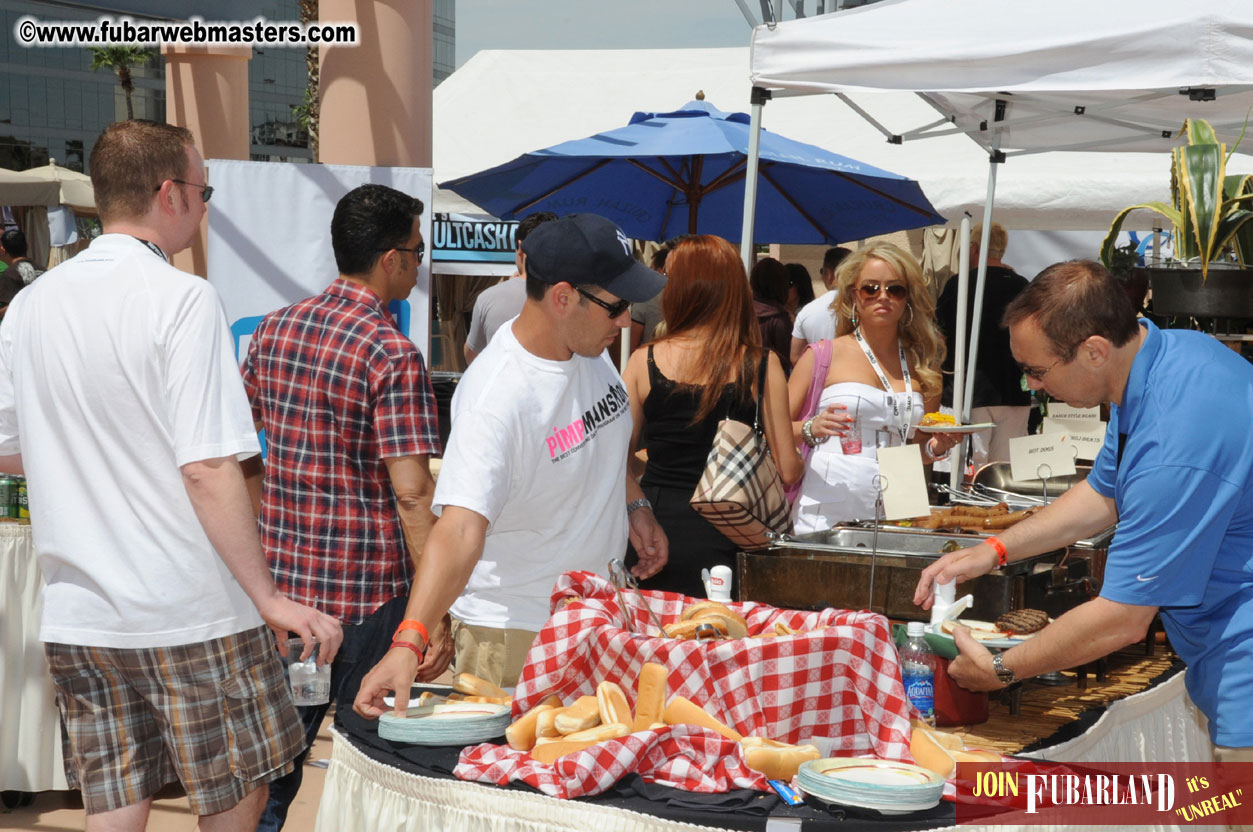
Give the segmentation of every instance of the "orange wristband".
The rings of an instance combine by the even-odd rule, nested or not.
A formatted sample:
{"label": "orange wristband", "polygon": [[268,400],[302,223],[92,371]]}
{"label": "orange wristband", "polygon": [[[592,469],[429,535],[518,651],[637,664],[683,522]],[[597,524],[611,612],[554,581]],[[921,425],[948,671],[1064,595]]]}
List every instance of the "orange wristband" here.
{"label": "orange wristband", "polygon": [[991,536],[985,541],[997,552],[997,565],[1002,567],[1008,565],[1008,556],[1006,546],[995,536]]}
{"label": "orange wristband", "polygon": [[421,636],[424,649],[429,642],[429,635],[427,630],[423,624],[419,621],[411,619],[406,619],[400,623],[393,637],[394,641],[398,641],[398,637],[401,632],[407,630],[412,630],[417,632]]}

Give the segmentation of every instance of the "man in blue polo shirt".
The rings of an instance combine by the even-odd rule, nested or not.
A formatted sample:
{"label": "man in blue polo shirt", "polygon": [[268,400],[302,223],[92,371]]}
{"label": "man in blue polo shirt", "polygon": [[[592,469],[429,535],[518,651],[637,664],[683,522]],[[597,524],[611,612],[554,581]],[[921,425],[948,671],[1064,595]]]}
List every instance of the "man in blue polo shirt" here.
{"label": "man in blue polo shirt", "polygon": [[1071,405],[1085,407],[1111,402],[1111,417],[1104,445],[1089,477],[1042,511],[990,541],[945,556],[922,573],[914,601],[929,608],[933,581],[964,580],[984,574],[998,565],[1062,547],[1117,522],[1100,596],[1068,612],[1030,640],[995,657],[960,628],[956,640],[961,653],[949,670],[961,686],[974,690],[995,690],[1014,680],[1085,663],[1141,639],[1159,609],[1174,648],[1187,663],[1186,689],[1207,718],[1219,761],[1253,761],[1253,723],[1248,716],[1250,687],[1253,683],[1253,377],[1253,365],[1211,337],[1198,332],[1163,330],[1137,318],[1124,292],[1099,263],[1071,261],[1050,266],[1008,306],[1003,322],[1010,330],[1012,352],[1032,385]]}

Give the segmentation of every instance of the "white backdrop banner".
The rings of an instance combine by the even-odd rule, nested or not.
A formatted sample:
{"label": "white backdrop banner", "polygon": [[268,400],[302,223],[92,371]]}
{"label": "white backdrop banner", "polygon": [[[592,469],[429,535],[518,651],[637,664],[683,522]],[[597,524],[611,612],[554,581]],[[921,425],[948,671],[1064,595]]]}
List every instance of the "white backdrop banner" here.
{"label": "white backdrop banner", "polygon": [[[421,199],[426,207],[421,219],[421,233],[431,251],[432,175],[430,168],[397,168],[208,160],[210,180],[214,188],[208,232],[208,279],[220,293],[235,342],[236,353],[241,361],[256,325],[267,313],[323,291],[337,276],[330,236],[330,224],[335,205],[347,192],[362,184],[383,184]],[[426,358],[429,354],[430,278],[429,257],[420,268],[417,285],[407,300],[392,304],[391,309],[401,329],[412,339]]]}

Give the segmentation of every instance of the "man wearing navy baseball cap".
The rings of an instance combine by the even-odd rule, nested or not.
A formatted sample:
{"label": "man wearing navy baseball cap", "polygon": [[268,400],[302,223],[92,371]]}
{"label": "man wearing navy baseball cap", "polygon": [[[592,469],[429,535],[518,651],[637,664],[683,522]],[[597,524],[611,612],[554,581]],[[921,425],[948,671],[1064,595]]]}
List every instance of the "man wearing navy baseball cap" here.
{"label": "man wearing navy baseball cap", "polygon": [[[409,599],[405,622],[429,628],[450,610],[456,647],[455,668],[506,686],[515,685],[535,636],[548,618],[550,593],[558,576],[569,570],[603,571],[606,561],[624,554],[628,537],[642,557],[633,571],[641,578],[655,574],[667,561],[668,543],[637,483],[627,473],[627,453],[632,425],[626,389],[604,350],[630,325],[629,304],[657,295],[665,279],[632,257],[630,241],[612,222],[592,214],[573,214],[538,226],[522,245],[527,299],[519,316],[501,327],[462,379],[453,402],[453,424],[431,508],[439,517],[429,537]],[[396,632],[393,647],[363,680],[354,708],[365,717],[382,714],[384,693],[395,691],[397,713],[403,713],[426,640],[417,627]]]}

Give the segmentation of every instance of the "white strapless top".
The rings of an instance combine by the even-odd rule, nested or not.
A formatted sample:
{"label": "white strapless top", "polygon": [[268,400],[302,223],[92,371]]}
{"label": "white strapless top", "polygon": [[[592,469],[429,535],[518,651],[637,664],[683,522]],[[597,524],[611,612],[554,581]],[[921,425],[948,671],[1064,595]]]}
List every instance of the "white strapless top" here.
{"label": "white strapless top", "polygon": [[[793,507],[794,532],[798,534],[828,529],[841,522],[873,518],[876,496],[873,481],[878,472],[877,448],[900,446],[902,439],[893,415],[892,395],[904,400],[904,392],[889,394],[882,388],[859,382],[840,382],[824,388],[819,401],[820,410],[831,404],[845,405],[847,415],[855,415],[862,444],[860,454],[844,454],[841,442],[835,437],[813,449],[807,461],[802,487]],[[915,391],[911,394],[908,439],[924,412],[923,395]]]}

